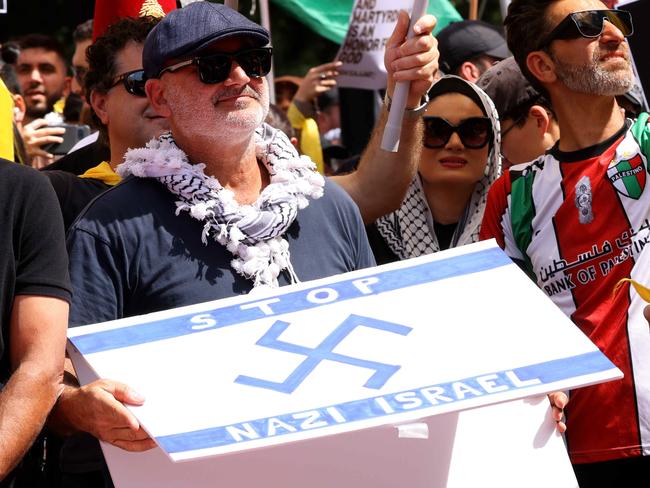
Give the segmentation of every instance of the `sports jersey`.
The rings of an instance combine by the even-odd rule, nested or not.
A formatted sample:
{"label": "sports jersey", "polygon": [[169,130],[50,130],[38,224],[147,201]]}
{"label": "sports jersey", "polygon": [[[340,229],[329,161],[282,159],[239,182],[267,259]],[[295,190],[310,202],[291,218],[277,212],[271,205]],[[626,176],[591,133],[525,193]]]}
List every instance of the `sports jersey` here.
{"label": "sports jersey", "polygon": [[509,256],[521,263],[538,285],[617,366],[625,375],[624,379],[574,390],[566,409],[568,449],[573,463],[596,462],[650,454],[650,330],[643,316],[644,302],[627,283],[614,294],[615,285],[623,278],[632,278],[641,283],[650,284],[650,251],[644,248],[650,239],[650,190],[646,188],[650,147],[650,132],[647,114],[642,114],[635,122],[627,121],[624,127],[607,141],[592,147],[569,153],[559,151],[557,146],[531,164],[515,166],[495,183],[490,192],[481,231],[481,240],[494,237]]}

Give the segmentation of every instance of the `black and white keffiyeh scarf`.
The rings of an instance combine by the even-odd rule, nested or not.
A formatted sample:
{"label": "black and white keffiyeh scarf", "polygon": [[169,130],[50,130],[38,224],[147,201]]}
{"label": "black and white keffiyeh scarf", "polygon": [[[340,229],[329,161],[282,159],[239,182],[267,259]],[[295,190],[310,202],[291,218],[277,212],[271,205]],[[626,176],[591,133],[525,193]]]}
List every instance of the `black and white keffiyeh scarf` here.
{"label": "black and white keffiyeh scarf", "polygon": [[299,281],[290,262],[289,243],[282,237],[296,217],[299,209],[307,207],[310,199],[318,199],[323,195],[324,179],[316,170],[315,164],[306,156],[300,156],[284,134],[263,123],[255,132],[256,156],[265,166],[270,176],[270,184],[263,190],[255,204],[241,205],[235,200],[233,192],[221,186],[217,179],[204,173],[205,164],[191,164],[187,156],[176,144],[171,134],[167,133],[149,142],[145,147],[127,151],[124,162],[117,167],[118,174],[124,178],[129,175],[158,179],[168,190],[178,197],[176,213],[188,212],[190,216],[204,223],[201,239],[206,246],[210,237],[227,248],[234,256],[231,265],[238,273],[254,282],[254,287],[277,287],[280,271],[287,269],[292,283]]}

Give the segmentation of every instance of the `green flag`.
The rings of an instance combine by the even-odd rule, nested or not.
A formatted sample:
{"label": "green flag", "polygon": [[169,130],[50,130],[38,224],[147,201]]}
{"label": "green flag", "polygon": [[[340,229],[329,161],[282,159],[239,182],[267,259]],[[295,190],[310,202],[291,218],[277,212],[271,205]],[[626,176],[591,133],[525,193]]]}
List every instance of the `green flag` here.
{"label": "green flag", "polygon": [[[354,4],[354,0],[272,0],[278,5],[285,9],[297,19],[308,26],[317,33],[338,44],[342,43],[347,32],[350,15]],[[463,19],[448,0],[430,0],[428,8],[428,13],[435,15],[438,21],[434,34],[451,22]]]}

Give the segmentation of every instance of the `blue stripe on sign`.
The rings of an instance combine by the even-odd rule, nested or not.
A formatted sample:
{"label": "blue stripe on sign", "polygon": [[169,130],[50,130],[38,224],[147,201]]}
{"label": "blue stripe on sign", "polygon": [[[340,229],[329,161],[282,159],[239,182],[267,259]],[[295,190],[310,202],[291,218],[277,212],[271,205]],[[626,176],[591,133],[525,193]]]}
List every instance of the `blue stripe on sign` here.
{"label": "blue stripe on sign", "polygon": [[[487,270],[511,264],[513,263],[501,249],[495,247],[484,250],[395,270],[382,271],[376,274],[323,285],[303,290],[282,294],[262,300],[253,300],[235,305],[153,321],[146,323],[78,336],[70,339],[82,354],[94,353],[177,337],[202,331],[192,329],[191,317],[208,313],[218,324],[208,330],[242,323],[287,313],[310,309],[332,303],[316,303],[307,299],[311,291],[323,289],[334,290],[338,295],[337,302],[395,290]],[[372,293],[364,293],[352,283],[371,276],[380,280],[371,286]],[[249,304],[264,302],[275,297],[280,301],[270,305],[273,311],[270,315],[263,312],[259,307],[245,308]]]}
{"label": "blue stripe on sign", "polygon": [[170,454],[245,443],[266,438],[319,429],[335,425],[400,414],[409,411],[432,409],[431,414],[435,414],[435,408],[476,398],[553,383],[558,381],[611,370],[615,367],[599,350],[589,353],[503,371],[423,387],[314,409],[308,412],[303,411],[284,414],[271,417],[245,421],[236,424],[165,436],[157,437],[156,441]]}

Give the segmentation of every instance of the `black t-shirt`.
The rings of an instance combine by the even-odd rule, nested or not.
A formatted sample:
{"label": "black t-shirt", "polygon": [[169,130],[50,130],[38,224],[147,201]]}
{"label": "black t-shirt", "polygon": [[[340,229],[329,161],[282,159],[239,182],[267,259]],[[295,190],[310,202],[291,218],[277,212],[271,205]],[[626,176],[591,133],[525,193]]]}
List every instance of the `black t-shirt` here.
{"label": "black t-shirt", "polygon": [[56,197],[46,177],[28,167],[0,159],[0,318],[1,324],[0,347],[0,382],[5,383],[10,373],[8,356],[5,352],[9,339],[9,324],[13,302],[16,295],[41,295],[55,297],[70,301],[71,290],[68,274],[68,263],[64,240],[63,222]]}
{"label": "black t-shirt", "polygon": [[97,196],[111,187],[100,180],[89,178],[81,178],[72,173],[61,170],[47,171],[42,173],[49,178],[54,189],[59,202],[63,217],[65,229],[67,230],[85,207],[89,203]]}
{"label": "black t-shirt", "polygon": [[103,161],[110,161],[110,150],[108,146],[100,140],[98,140],[67,154],[52,164],[42,169],[43,172],[56,171],[64,171],[75,175],[79,175],[96,166]]}

